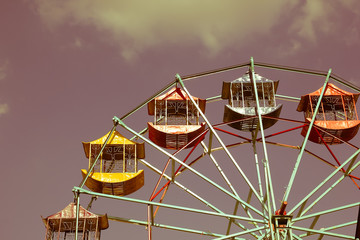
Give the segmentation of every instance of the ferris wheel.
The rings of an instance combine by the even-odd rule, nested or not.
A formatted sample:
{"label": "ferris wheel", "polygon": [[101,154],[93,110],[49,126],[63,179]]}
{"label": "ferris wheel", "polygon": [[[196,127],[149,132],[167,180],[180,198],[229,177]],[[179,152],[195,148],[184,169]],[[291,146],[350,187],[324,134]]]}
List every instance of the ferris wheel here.
{"label": "ferris wheel", "polygon": [[[46,239],[100,239],[100,231],[109,228],[108,219],[123,225],[130,224],[144,226],[148,234],[141,239],[162,239],[170,237],[177,239],[264,239],[286,240],[291,239],[360,239],[359,208],[359,146],[358,130],[360,126],[356,105],[360,92],[360,88],[333,74],[331,70],[325,72],[254,62],[251,57],[251,62],[184,76],[177,74],[172,81],[122,117],[113,117],[113,127],[105,135],[90,142],[83,142],[84,153],[89,162],[88,168],[81,171],[83,180],[79,186],[73,188],[74,202],[61,212],[43,219],[46,229]],[[122,202],[126,209],[117,216],[93,214],[89,210],[94,197],[99,197],[95,205],[101,205],[102,198]],[[80,195],[88,195],[93,197],[87,209],[80,206]]]}

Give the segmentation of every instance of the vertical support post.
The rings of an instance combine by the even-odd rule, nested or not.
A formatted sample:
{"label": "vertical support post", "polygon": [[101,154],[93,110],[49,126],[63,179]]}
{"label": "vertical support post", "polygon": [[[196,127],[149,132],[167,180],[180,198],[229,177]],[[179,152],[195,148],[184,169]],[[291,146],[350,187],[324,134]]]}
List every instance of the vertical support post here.
{"label": "vertical support post", "polygon": [[185,100],[186,104],[186,125],[189,125],[189,118],[188,120],[189,116],[188,103],[189,100],[187,99]]}
{"label": "vertical support post", "polygon": [[75,240],[78,240],[79,221],[79,212],[80,202],[79,204],[80,200],[80,195],[79,191],[77,191],[75,192],[76,202],[76,219],[75,234]]}
{"label": "vertical support post", "polygon": [[[346,108],[345,104],[344,99],[342,94],[341,97],[344,113],[346,122],[348,119],[346,109]],[[352,120],[351,118],[350,120]]]}
{"label": "vertical support post", "polygon": [[213,134],[210,130],[209,138],[208,151],[209,156],[210,155],[212,151],[212,144]]}
{"label": "vertical support post", "polygon": [[123,173],[126,172],[126,149],[125,140],[123,143]]}
{"label": "vertical support post", "polygon": [[273,106],[270,107],[276,106],[276,102],[275,91],[274,82],[272,82],[272,94],[269,95],[271,95],[273,99],[272,98]]}
{"label": "vertical support post", "polygon": [[[231,227],[233,220],[234,219],[230,219],[228,225],[226,233],[226,235],[229,235]],[[236,215],[238,209],[239,203],[237,200],[234,208],[233,215]]]}
{"label": "vertical support post", "polygon": [[263,103],[263,107],[266,107],[265,97],[264,84],[263,82],[262,84],[262,91]]}
{"label": "vertical support post", "polygon": [[134,168],[135,172],[139,171],[137,170],[138,166],[137,153],[137,144],[135,144],[134,147],[135,151],[135,155],[134,160],[135,161],[134,164],[135,164]]}
{"label": "vertical support post", "polygon": [[158,124],[157,123],[157,110],[156,103],[156,99],[154,99],[154,125]]}
{"label": "vertical support post", "polygon": [[103,170],[103,153],[101,150],[100,155],[100,171],[102,174]]}
{"label": "vertical support post", "polygon": [[60,238],[61,228],[62,222],[62,218],[60,218],[59,224],[58,235],[57,240],[61,239]]}
{"label": "vertical support post", "polygon": [[92,145],[90,142],[89,149],[89,160],[88,169],[90,169],[91,165],[92,151],[91,153],[92,146],[90,145]]}
{"label": "vertical support post", "polygon": [[[197,123],[199,126],[199,122],[200,112],[199,114],[200,110],[198,110],[197,113]],[[197,101],[197,106],[199,106],[199,98]]]}
{"label": "vertical support post", "polygon": [[359,240],[360,238],[360,205],[359,207],[358,216],[357,223],[356,227],[355,240]]}
{"label": "vertical support post", "polygon": [[49,219],[47,219],[46,229],[45,240],[49,240],[49,236],[48,238],[49,234],[49,228],[50,230],[49,225]]}
{"label": "vertical support post", "polygon": [[99,219],[96,220],[96,225],[95,232],[96,230],[95,234],[95,238],[96,240],[100,240],[101,234],[101,229],[99,227]]}
{"label": "vertical support post", "polygon": [[83,229],[83,235],[82,240],[85,240],[85,233],[86,227],[85,229],[86,225],[86,216],[84,216]]}
{"label": "vertical support post", "polygon": [[152,238],[152,231],[151,226],[152,228],[153,214],[153,205],[148,205],[148,227],[147,225],[148,229],[148,240],[151,240]]}
{"label": "vertical support post", "polygon": [[232,88],[232,82],[230,82],[230,98],[229,96],[230,104],[229,102],[230,106],[234,107],[232,106],[234,106],[233,103],[233,94],[231,90]]}
{"label": "vertical support post", "polygon": [[356,120],[359,120],[357,111],[356,106],[355,100],[354,96],[352,96],[353,104],[356,116]]}
{"label": "vertical support post", "polygon": [[[321,103],[321,107],[323,115],[324,120],[326,121],[327,119],[326,118],[325,111],[322,101]],[[335,115],[335,119],[336,121],[336,117]]]}
{"label": "vertical support post", "polygon": [[293,172],[290,179],[283,198],[283,202],[287,201],[288,199],[289,194],[297,172],[299,166],[302,158],[303,153],[304,153],[307,141],[310,135],[310,133],[316,118],[316,116],[320,107],[322,99],[326,90],[327,86],[331,73],[332,69],[329,69],[328,73],[326,78],[320,95],[314,112],[312,118],[312,119],[309,125],[308,130],[302,144],[301,149],[294,167]]}
{"label": "vertical support post", "polygon": [[241,89],[242,93],[242,103],[244,109],[245,107],[245,102],[244,95],[243,82],[241,82],[241,87],[242,91]]}
{"label": "vertical support post", "polygon": [[165,99],[165,125],[169,125],[167,123],[168,118],[167,120],[167,106],[168,108],[167,103],[167,99]]}

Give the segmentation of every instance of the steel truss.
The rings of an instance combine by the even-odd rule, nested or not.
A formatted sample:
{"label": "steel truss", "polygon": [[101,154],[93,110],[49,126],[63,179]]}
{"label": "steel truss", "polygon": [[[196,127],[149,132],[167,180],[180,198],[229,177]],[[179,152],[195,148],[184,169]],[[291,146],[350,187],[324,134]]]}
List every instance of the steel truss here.
{"label": "steel truss", "polygon": [[[360,162],[357,158],[360,152],[359,146],[346,142],[342,145],[352,149],[349,157],[335,155],[329,145],[319,146],[328,150],[336,162],[326,159],[307,147],[309,134],[314,125],[315,117],[318,110],[327,85],[330,79],[355,91],[360,92],[359,88],[332,73],[331,69],[327,72],[318,71],[254,62],[252,58],[250,62],[191,75],[184,76],[176,75],[174,80],[124,116],[113,118],[113,126],[109,135],[120,126],[158,152],[166,159],[162,169],[153,163],[152,157],[148,155],[149,160],[139,159],[141,163],[159,177],[148,200],[97,193],[84,189],[84,185],[100,156],[103,148],[88,171],[87,175],[78,187],[73,188],[76,203],[79,208],[81,194],[106,198],[147,206],[147,218],[139,220],[113,216],[107,217],[111,220],[139,225],[147,227],[149,240],[153,238],[152,234],[153,228],[161,228],[169,230],[178,231],[218,240],[223,239],[274,239],[278,240],[295,239],[354,239],[356,220],[340,223],[335,223],[330,226],[318,226],[319,221],[335,213],[359,208],[360,201],[344,204],[315,212],[313,210],[329,197],[330,192],[342,183],[343,179],[351,179],[356,185],[354,192],[359,187],[357,183],[359,179],[354,173]],[[306,136],[301,140],[301,136],[292,133],[308,124],[303,121],[284,118],[278,118],[279,122],[291,123],[297,125],[275,133],[265,134],[262,123],[264,117],[258,113],[255,117],[259,119],[258,128],[251,133],[251,137],[245,137],[243,132],[228,130],[227,123],[212,124],[191,96],[190,99],[199,112],[207,127],[205,131],[194,140],[196,144],[189,150],[181,149],[173,153],[156,145],[143,135],[148,130],[136,131],[129,124],[125,123],[127,118],[146,106],[152,99],[162,94],[173,86],[178,85],[190,96],[191,95],[185,83],[191,80],[223,73],[243,68],[249,68],[253,75],[255,67],[315,76],[325,78],[322,92],[317,103],[314,116],[310,122]],[[157,212],[162,209],[169,209],[185,214],[189,213],[202,215],[206,218],[216,217],[223,220],[225,228],[222,232],[217,232],[219,228],[208,230],[168,225],[157,221]],[[277,185],[273,180],[277,177],[272,174],[270,155],[268,149],[276,147],[285,148],[296,151],[293,169],[286,169],[283,171],[291,173],[283,191],[283,196],[279,200]],[[305,192],[300,192],[294,189],[295,180],[299,173],[305,154],[315,159],[323,161],[326,172],[319,182]],[[190,187],[183,184],[179,177],[185,174],[193,175],[216,191],[217,195],[221,195],[229,201],[235,203],[233,210],[229,211],[227,206],[221,206],[217,203],[211,203],[212,198],[198,193]],[[202,204],[208,210],[183,206],[177,203],[173,204],[162,203],[170,187],[176,187]],[[234,150],[244,145],[249,145],[254,159],[255,171],[247,170],[242,163],[239,156],[234,154]],[[207,174],[206,169],[200,169],[195,166],[204,159],[216,169],[220,177],[215,180]],[[295,145],[268,140],[286,134],[291,134],[300,140],[300,145]],[[235,171],[243,183],[241,191],[236,185],[232,176]],[[280,95],[276,98],[292,101],[299,101],[297,97]],[[260,108],[256,85],[253,80],[257,108]],[[208,103],[220,100],[220,96],[207,97]],[[234,170],[230,175],[226,172],[230,163]],[[345,228],[354,231],[346,234],[342,231],[337,231]],[[181,158],[180,153],[189,151],[185,158]],[[231,143],[226,143],[222,138],[233,139]],[[343,196],[348,199],[356,199],[356,196]],[[279,209],[283,212],[279,215],[274,214]],[[285,214],[286,205],[290,206]],[[219,160],[218,152],[222,153]],[[227,165],[223,163],[226,157]],[[160,200],[155,200],[161,195]]]}

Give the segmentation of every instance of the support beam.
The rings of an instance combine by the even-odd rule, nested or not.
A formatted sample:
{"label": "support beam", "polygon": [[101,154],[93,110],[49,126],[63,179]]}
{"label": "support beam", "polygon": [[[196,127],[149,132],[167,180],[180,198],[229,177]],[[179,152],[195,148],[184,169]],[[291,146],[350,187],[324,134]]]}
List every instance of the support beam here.
{"label": "support beam", "polygon": [[260,227],[246,231],[236,233],[226,236],[214,239],[212,240],[220,240],[231,239],[235,237],[245,235],[253,232],[262,230],[266,228],[267,228],[267,226],[264,226]]}
{"label": "support beam", "polygon": [[357,203],[354,203],[346,205],[339,207],[326,210],[319,212],[304,216],[296,218],[293,218],[292,222],[294,223],[300,221],[305,220],[311,218],[312,218],[323,215],[328,214],[339,211],[351,208],[356,207],[360,205],[360,202],[355,202]]}
{"label": "support beam", "polygon": [[320,95],[311,121],[309,125],[308,130],[302,144],[300,152],[298,155],[297,160],[296,162],[291,176],[287,187],[283,198],[283,201],[288,201],[288,199],[294,180],[304,152],[310,133],[316,119],[316,116],[320,107],[322,99],[326,90],[327,86],[331,73],[331,69],[329,69],[328,73],[326,78]]}
{"label": "support beam", "polygon": [[196,209],[187,207],[183,207],[175,205],[160,203],[143,200],[130,198],[126,197],[111,195],[100,193],[93,192],[89,190],[83,189],[75,186],[73,189],[74,192],[78,192],[80,194],[94,195],[97,196],[107,198],[129,202],[139,203],[140,204],[158,206],[171,209],[183,211],[188,212],[197,213],[206,215],[213,216],[228,218],[232,218],[249,222],[265,223],[266,222],[262,219],[249,218],[230,214],[212,212],[199,209]]}
{"label": "support beam", "polygon": [[[253,85],[253,89],[255,94],[256,104],[256,113],[258,118],[258,122],[260,130],[263,148],[264,158],[263,165],[264,163],[265,173],[265,181],[267,194],[269,198],[269,201],[267,201],[267,205],[268,217],[269,221],[272,217],[272,215],[276,208],[273,188],[272,181],[271,173],[269,164],[269,160],[267,152],[266,142],[263,125],[262,120],[261,108],[260,106],[259,99],[256,82],[255,78],[254,61],[252,57],[251,56],[250,75],[250,79]],[[270,233],[272,238],[274,235],[274,233],[272,228],[270,228]]]}
{"label": "support beam", "polygon": [[[345,174],[344,174],[335,182],[327,189],[315,200],[314,200],[312,204],[311,204],[305,209],[301,215],[303,215],[307,213],[309,211],[325,196],[333,189],[343,180],[348,176]],[[350,173],[354,170],[360,165],[360,160],[350,171]]]}
{"label": "support beam", "polygon": [[354,237],[352,236],[341,234],[329,232],[325,232],[324,230],[315,230],[313,229],[300,227],[296,226],[292,226],[292,229],[306,232],[308,235],[308,233],[321,234],[325,236],[337,237],[338,238],[345,239],[349,239],[354,240]]}
{"label": "support beam", "polygon": [[[249,207],[249,209],[250,209],[255,212],[261,216],[263,216],[263,215],[259,210],[248,204],[240,198],[231,193],[219,185],[202,174],[191,167],[185,163],[184,163],[177,158],[158,146],[146,138],[141,135],[140,135],[135,131],[127,126],[126,124],[116,117],[113,118],[116,118],[118,122],[119,121],[120,125],[133,134],[137,136],[144,141],[168,157],[175,160],[177,162],[181,165],[185,167],[198,176],[226,194],[234,199],[239,201],[243,204]],[[198,107],[196,103],[194,104]]]}
{"label": "support beam", "polygon": [[300,200],[296,206],[294,206],[292,210],[290,210],[288,214],[291,214],[298,208],[314,194],[325,184],[336,174],[347,164],[355,158],[357,157],[360,152],[360,149],[359,149],[342,164],[339,168],[334,171],[321,183],[316,187],[307,195],[301,200]]}
{"label": "support beam", "polygon": [[[224,235],[211,232],[198,230],[194,229],[184,228],[168,225],[158,223],[154,222],[152,226],[154,227],[183,232],[188,233],[196,234],[206,236],[220,237],[224,237]],[[147,227],[148,223],[147,221],[144,221],[132,219],[123,218],[114,216],[108,216],[108,219],[112,221],[128,223]],[[241,238],[234,238],[237,240],[245,240],[247,239]]]}
{"label": "support beam", "polygon": [[[208,207],[219,213],[225,213],[198,195],[193,192],[188,188],[187,188],[178,182],[174,180],[173,184],[174,184],[196,199],[198,200]],[[141,159],[140,161],[147,167],[149,168],[156,173],[160,175],[162,174],[162,172],[144,160]],[[239,227],[244,230],[248,230],[245,226],[237,222],[233,221],[235,225]],[[172,179],[171,178],[165,174],[163,174],[163,177],[168,180]],[[251,234],[255,237],[258,237],[253,233]],[[231,220],[230,218],[227,219]]]}
{"label": "support beam", "polygon": [[199,113],[204,120],[208,126],[208,127],[223,148],[225,152],[233,163],[240,174],[245,181],[248,185],[253,191],[255,195],[261,204],[263,204],[262,200],[249,180],[242,169],[240,167],[233,157],[212,126],[191,95],[185,86],[180,76],[177,73],[176,77],[183,89],[186,93],[195,107],[196,107]]}
{"label": "support beam", "polygon": [[[83,180],[79,185],[80,188],[84,188],[83,187],[87,180],[89,176],[92,172],[103,151],[109,140],[112,134],[115,130],[118,123],[114,118],[113,120],[113,124],[114,124],[105,141],[99,153],[94,161],[94,162],[88,170],[86,175]],[[92,156],[89,156],[89,162],[91,157]]]}

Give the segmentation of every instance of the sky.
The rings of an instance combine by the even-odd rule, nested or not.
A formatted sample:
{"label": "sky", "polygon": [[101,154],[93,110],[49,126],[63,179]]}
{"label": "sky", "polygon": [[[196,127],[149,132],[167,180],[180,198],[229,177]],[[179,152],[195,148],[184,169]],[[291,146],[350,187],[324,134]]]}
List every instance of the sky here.
{"label": "sky", "polygon": [[[72,188],[81,182],[80,169],[88,166],[80,142],[96,139],[104,135],[112,128],[112,116],[123,116],[173,80],[176,73],[183,76],[247,62],[253,57],[255,61],[324,71],[332,68],[332,72],[355,85],[360,86],[359,58],[360,48],[360,2],[355,0],[324,0],[304,1],[298,0],[250,1],[246,0],[204,1],[177,1],[155,0],[151,1],[85,0],[1,0],[0,6],[0,138],[2,171],[0,185],[2,192],[0,200],[2,214],[0,239],[44,238],[45,232],[40,215],[45,217],[60,210],[73,200]],[[124,223],[112,223],[108,231],[102,235],[104,239],[112,239],[121,234],[139,239],[147,239],[145,228]],[[299,97],[322,86],[322,80],[316,82],[305,78],[281,88],[281,94]],[[219,87],[194,80],[193,92],[200,97],[208,97],[220,94],[222,81],[230,81],[246,72],[246,68],[230,78],[214,77]],[[93,205],[93,212],[114,211],[107,214],[123,216],[121,208],[113,200],[99,199]],[[156,183],[157,176],[147,169],[146,186],[133,196],[147,200]],[[131,117],[129,121],[136,130],[142,130],[151,119],[143,109],[138,116]],[[146,159],[153,161],[165,161],[166,157],[149,148]],[[165,239],[164,236],[183,237],[161,232],[154,232],[155,239]],[[348,180],[353,196],[358,196],[356,187]],[[146,220],[146,209],[141,213],[133,217]],[[271,77],[281,78],[281,74],[269,73]],[[209,116],[215,116],[217,111],[208,111]],[[352,143],[357,145],[360,138],[355,138]],[[126,130],[119,128],[127,136],[131,136]],[[282,76],[297,79],[296,75]],[[299,134],[294,134],[294,138],[302,139]],[[176,198],[169,197],[168,204]],[[131,213],[123,217],[132,218]],[[222,119],[222,112],[217,118]]]}

